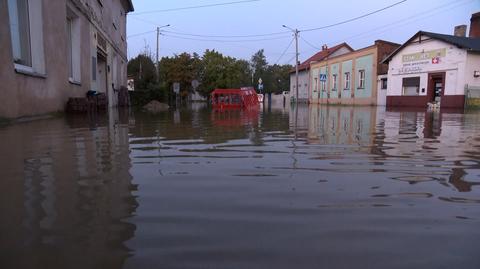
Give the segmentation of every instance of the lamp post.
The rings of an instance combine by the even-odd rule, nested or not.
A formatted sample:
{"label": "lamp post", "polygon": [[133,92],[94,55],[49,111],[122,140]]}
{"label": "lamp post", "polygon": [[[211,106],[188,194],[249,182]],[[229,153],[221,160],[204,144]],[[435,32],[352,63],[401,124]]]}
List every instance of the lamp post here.
{"label": "lamp post", "polygon": [[298,50],[298,36],[300,31],[298,29],[294,29],[289,27],[285,25],[282,25],[283,27],[288,29],[292,31],[294,34],[296,46],[296,57],[295,68],[296,76],[295,91],[296,89],[295,96],[295,100],[297,106],[298,104],[298,98],[299,76],[299,70],[298,59],[299,55]]}
{"label": "lamp post", "polygon": [[156,53],[156,80],[158,84],[159,82],[159,44],[160,30],[161,28],[165,28],[170,26],[170,24],[168,24],[166,25],[157,27],[157,36]]}

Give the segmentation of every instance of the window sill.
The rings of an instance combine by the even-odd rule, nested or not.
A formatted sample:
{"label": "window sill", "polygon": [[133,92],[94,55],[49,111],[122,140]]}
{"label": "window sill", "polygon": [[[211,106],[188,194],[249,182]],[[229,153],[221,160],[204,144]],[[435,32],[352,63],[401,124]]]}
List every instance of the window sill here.
{"label": "window sill", "polygon": [[15,68],[15,72],[18,74],[26,75],[28,76],[45,79],[47,78],[47,75],[45,74],[38,73],[34,71],[30,68],[28,68],[18,67],[16,64]]}
{"label": "window sill", "polygon": [[81,82],[74,80],[71,78],[69,78],[69,83],[73,85],[80,86],[82,85]]}
{"label": "window sill", "polygon": [[366,88],[362,87],[358,87],[357,90],[364,90]]}
{"label": "window sill", "polygon": [[348,89],[342,89],[345,91],[350,91],[350,89],[346,88]]}
{"label": "window sill", "polygon": [[331,91],[338,91],[336,89],[332,89]]}

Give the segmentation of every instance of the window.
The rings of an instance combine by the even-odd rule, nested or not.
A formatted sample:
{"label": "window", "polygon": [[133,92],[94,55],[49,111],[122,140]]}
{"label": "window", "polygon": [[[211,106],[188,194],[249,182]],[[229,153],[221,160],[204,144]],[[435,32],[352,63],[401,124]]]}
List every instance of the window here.
{"label": "window", "polygon": [[11,35],[12,53],[15,69],[17,72],[29,75],[39,75],[43,77],[45,73],[45,66],[43,40],[43,34],[42,1],[24,0],[7,0],[9,16],[9,22]]}
{"label": "window", "polygon": [[408,78],[403,78],[403,79],[402,83],[403,95],[410,96],[419,95],[420,79],[420,77],[406,77]]}
{"label": "window", "polygon": [[345,72],[344,75],[344,90],[350,90],[350,72]]}
{"label": "window", "polygon": [[365,87],[365,70],[360,70],[358,71],[359,75],[359,84],[358,88],[360,89],[364,89]]}
{"label": "window", "polygon": [[31,67],[32,65],[31,53],[30,32],[29,12],[28,1],[26,0],[8,0],[9,19],[10,25],[13,54],[14,63],[23,65]]}
{"label": "window", "polygon": [[382,90],[386,90],[387,88],[387,78],[382,78],[381,81],[381,88]]}
{"label": "window", "polygon": [[334,74],[332,76],[332,83],[333,81],[332,89],[334,92],[337,88],[337,76],[338,75]]}
{"label": "window", "polygon": [[81,45],[80,36],[80,25],[78,16],[69,8],[67,8],[66,26],[67,42],[67,57],[69,76],[69,82],[80,82],[81,70],[80,72],[81,66],[80,60],[81,58],[81,52],[80,43]]}
{"label": "window", "polygon": [[316,77],[314,78],[315,82],[314,92],[317,92],[318,90],[318,78]]}
{"label": "window", "polygon": [[322,91],[326,91],[326,81],[321,81],[321,89]]}

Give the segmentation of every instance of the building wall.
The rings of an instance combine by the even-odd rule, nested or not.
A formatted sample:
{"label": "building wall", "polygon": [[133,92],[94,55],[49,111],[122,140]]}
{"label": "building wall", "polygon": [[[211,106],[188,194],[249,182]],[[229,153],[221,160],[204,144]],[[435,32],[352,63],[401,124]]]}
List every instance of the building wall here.
{"label": "building wall", "polygon": [[[449,107],[449,102],[462,103],[460,99],[464,98],[465,77],[467,62],[467,52],[445,42],[431,39],[425,41],[426,37],[422,37],[421,44],[418,39],[402,49],[399,53],[392,58],[389,64],[387,98],[387,106],[415,106],[426,107],[427,103],[428,81],[430,73],[445,73],[444,95],[441,102],[445,106]],[[426,59],[421,61],[407,62],[403,62],[403,56],[418,53],[431,51],[438,49],[446,49],[445,56],[441,57],[439,64],[433,64],[431,59]],[[409,77],[420,77],[420,91],[418,96],[404,96],[402,90],[403,78]]]}
{"label": "building wall", "polygon": [[[320,73],[324,74],[328,65],[327,87],[327,91],[317,93],[312,91],[310,102],[315,103],[335,104],[356,105],[375,105],[377,102],[377,71],[377,46],[372,46],[367,48],[329,59],[312,65],[311,70],[311,80],[312,86],[316,78],[318,78]],[[359,70],[365,70],[365,88],[359,89]],[[350,89],[344,90],[345,82],[344,80],[345,72],[350,72]],[[335,73],[337,76],[337,84],[338,89],[333,90],[333,82],[332,80]]]}
{"label": "building wall", "polygon": [[[116,88],[126,85],[126,11],[127,7],[125,1],[103,1],[104,6],[100,11],[97,0],[42,0],[30,2],[38,6],[33,12],[38,19],[31,18],[33,26],[31,33],[32,45],[32,53],[38,57],[40,67],[34,67],[34,72],[23,72],[14,65],[7,0],[0,0],[0,48],[0,56],[3,61],[0,67],[0,74],[2,98],[0,100],[0,117],[13,118],[43,114],[58,111],[63,111],[69,97],[84,97],[87,91],[96,89],[96,84],[92,78],[92,58],[97,52],[97,44],[94,36],[99,31],[107,40],[107,61],[110,71],[107,75],[106,84],[110,85],[114,84]],[[69,82],[69,67],[67,58],[67,33],[66,29],[67,7],[78,17],[79,36],[79,81]],[[112,87],[107,87],[111,106],[116,105],[116,93]],[[116,30],[113,26],[113,20],[119,21]]]}
{"label": "building wall", "polygon": [[379,75],[377,81],[377,105],[380,106],[386,106],[387,89],[382,89],[382,79],[387,79],[387,86],[388,84],[388,75]]}

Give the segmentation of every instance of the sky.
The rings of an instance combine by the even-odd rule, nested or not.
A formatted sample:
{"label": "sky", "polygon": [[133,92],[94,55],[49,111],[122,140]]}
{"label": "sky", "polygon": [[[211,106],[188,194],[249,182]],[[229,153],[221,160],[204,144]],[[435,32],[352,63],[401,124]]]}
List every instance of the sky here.
{"label": "sky", "polygon": [[[160,40],[160,57],[171,56],[185,52],[202,54],[207,49],[213,49],[232,57],[249,60],[253,54],[263,48],[269,64],[294,64],[295,48],[292,33],[281,25],[302,30],[322,27],[355,18],[400,2],[402,0],[339,0],[335,1],[309,0],[253,0],[249,1],[219,0],[133,0],[135,12],[128,14],[127,22],[128,57],[132,58],[148,49],[155,55],[156,47],[156,26],[171,25],[162,29]],[[354,50],[372,45],[374,41],[380,39],[402,44],[420,30],[453,35],[454,26],[470,23],[471,14],[480,12],[480,0],[407,0],[388,9],[348,23],[324,29],[312,31],[301,31],[299,41],[299,60],[304,61],[321,49],[324,44],[330,47],[343,42],[348,43]],[[169,11],[165,10],[206,5],[232,3],[233,4]],[[251,35],[275,34],[263,36],[251,36]]]}

